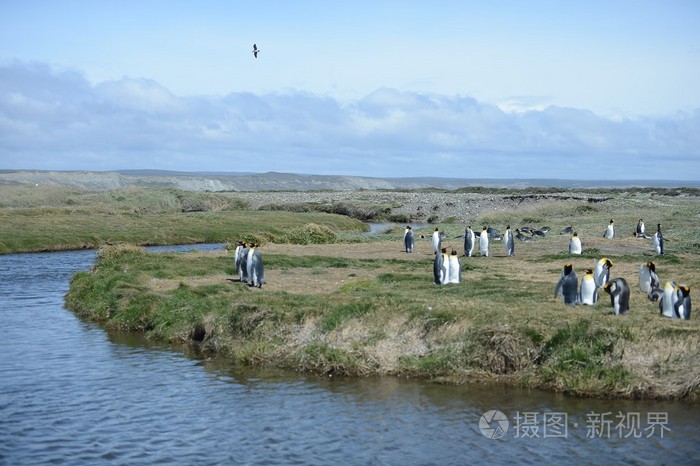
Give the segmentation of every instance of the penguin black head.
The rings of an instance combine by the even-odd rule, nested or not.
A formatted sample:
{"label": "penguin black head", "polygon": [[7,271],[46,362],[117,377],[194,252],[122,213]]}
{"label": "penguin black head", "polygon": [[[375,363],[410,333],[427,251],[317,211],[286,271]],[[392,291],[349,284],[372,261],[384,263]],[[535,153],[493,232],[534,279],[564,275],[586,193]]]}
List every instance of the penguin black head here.
{"label": "penguin black head", "polygon": [[576,237],[578,236],[577,232],[573,232],[573,236]]}
{"label": "penguin black head", "polygon": [[511,227],[512,226],[508,225],[507,224],[506,229],[510,229]]}
{"label": "penguin black head", "polygon": [[571,264],[566,264],[564,267],[564,273],[565,275],[569,275],[572,272],[573,268]]}
{"label": "penguin black head", "polygon": [[587,274],[593,274],[593,270],[589,268],[586,268],[582,270]]}
{"label": "penguin black head", "polygon": [[613,224],[614,222],[614,221],[612,218],[610,221],[610,224]]}
{"label": "penguin black head", "polygon": [[655,272],[655,264],[652,262],[648,262],[646,265],[650,270]]}

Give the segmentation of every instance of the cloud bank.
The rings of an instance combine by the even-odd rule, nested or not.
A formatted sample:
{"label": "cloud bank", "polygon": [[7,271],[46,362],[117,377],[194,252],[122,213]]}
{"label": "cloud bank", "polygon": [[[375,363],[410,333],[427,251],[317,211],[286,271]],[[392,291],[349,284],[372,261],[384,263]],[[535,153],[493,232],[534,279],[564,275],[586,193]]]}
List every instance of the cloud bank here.
{"label": "cloud bank", "polygon": [[586,110],[551,106],[536,110],[509,112],[467,96],[439,95],[382,88],[351,102],[297,90],[263,94],[235,92],[222,96],[177,96],[153,80],[128,78],[91,84],[80,72],[55,69],[45,64],[13,61],[0,65],[0,169],[95,170],[146,168],[192,171],[284,172],[392,177],[431,176],[477,178],[656,179],[697,180],[700,176],[700,111],[657,117],[612,120]]}

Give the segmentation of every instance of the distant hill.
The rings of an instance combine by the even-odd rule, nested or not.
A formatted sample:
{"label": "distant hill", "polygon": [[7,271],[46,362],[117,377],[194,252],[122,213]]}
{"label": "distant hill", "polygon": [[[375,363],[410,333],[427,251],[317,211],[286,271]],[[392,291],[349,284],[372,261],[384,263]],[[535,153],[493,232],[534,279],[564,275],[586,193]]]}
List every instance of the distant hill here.
{"label": "distant hill", "polygon": [[481,179],[422,177],[400,178],[381,178],[353,176],[298,174],[270,172],[266,173],[206,172],[183,172],[156,170],[126,170],[102,172],[91,171],[0,170],[0,185],[52,185],[98,191],[130,187],[173,188],[190,191],[316,191],[321,190],[340,191],[363,190],[456,189],[464,187],[511,188],[545,187],[564,188],[606,188],[651,187],[668,188],[683,187],[700,188],[700,181],[636,180],[618,180],[612,181],[541,179]]}

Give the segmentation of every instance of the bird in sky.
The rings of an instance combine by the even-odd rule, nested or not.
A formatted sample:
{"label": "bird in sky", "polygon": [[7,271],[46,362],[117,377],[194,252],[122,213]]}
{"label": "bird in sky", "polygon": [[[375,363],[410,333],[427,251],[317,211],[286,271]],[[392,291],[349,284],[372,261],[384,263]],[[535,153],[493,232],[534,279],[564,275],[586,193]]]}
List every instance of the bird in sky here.
{"label": "bird in sky", "polygon": [[255,58],[257,58],[258,53],[260,50],[258,49],[256,44],[254,42],[252,53],[253,53]]}

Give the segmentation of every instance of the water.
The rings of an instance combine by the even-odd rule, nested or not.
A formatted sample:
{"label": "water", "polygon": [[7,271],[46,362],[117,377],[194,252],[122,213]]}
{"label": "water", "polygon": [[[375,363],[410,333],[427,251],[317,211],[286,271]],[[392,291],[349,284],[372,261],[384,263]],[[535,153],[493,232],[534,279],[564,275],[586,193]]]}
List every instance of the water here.
{"label": "water", "polygon": [[[700,407],[688,403],[580,400],[542,392],[483,386],[447,386],[396,378],[349,379],[304,375],[291,372],[237,368],[224,359],[202,359],[186,350],[150,343],[135,335],[108,333],[95,325],[79,320],[62,306],[72,273],[90,268],[96,253],[91,251],[0,256],[0,453],[0,465],[45,464],[93,465],[98,464],[150,465],[155,464],[379,464],[560,463],[697,464],[700,446],[696,438]],[[486,438],[479,427],[482,414],[495,409],[504,412],[509,429],[501,439]],[[594,428],[605,414],[612,423],[608,432]],[[493,420],[486,428],[499,425]]]}

